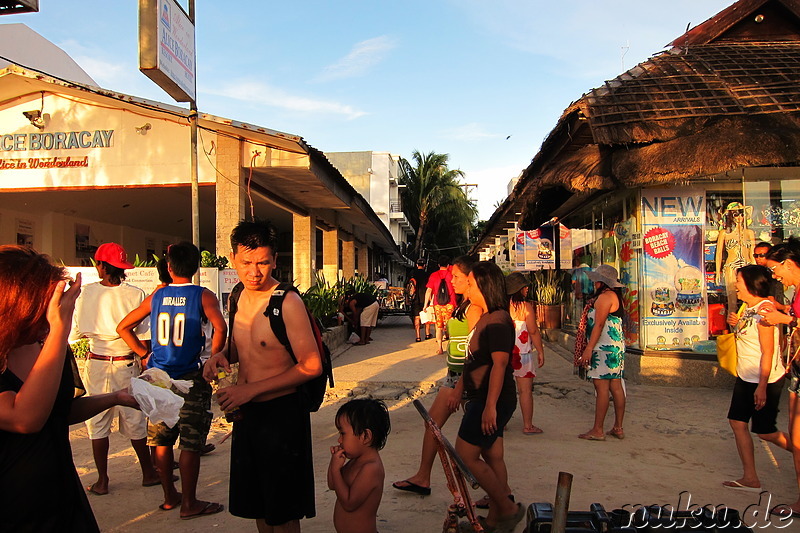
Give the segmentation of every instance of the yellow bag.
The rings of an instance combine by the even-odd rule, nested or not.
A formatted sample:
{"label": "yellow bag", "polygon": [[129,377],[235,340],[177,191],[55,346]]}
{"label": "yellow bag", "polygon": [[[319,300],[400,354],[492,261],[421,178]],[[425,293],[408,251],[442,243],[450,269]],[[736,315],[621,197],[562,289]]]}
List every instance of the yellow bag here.
{"label": "yellow bag", "polygon": [[[717,344],[717,358],[720,367],[728,372],[738,378],[737,366],[736,333],[730,333],[717,336],[716,340]],[[740,318],[747,304],[742,304],[737,314]]]}
{"label": "yellow bag", "polygon": [[720,367],[734,376],[738,376],[737,371],[737,362],[736,339],[735,333],[730,333],[717,336],[716,340],[717,344],[717,358]]}

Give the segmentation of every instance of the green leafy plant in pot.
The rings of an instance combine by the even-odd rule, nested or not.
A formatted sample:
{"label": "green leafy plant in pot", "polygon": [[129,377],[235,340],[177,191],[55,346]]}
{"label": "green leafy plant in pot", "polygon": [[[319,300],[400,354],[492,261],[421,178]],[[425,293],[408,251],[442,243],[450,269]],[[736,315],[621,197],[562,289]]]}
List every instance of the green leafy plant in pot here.
{"label": "green leafy plant in pot", "polygon": [[548,329],[559,329],[561,326],[561,321],[563,305],[566,295],[563,285],[563,276],[562,272],[554,270],[541,270],[533,272],[534,288],[534,300],[536,304],[537,316],[541,326]]}

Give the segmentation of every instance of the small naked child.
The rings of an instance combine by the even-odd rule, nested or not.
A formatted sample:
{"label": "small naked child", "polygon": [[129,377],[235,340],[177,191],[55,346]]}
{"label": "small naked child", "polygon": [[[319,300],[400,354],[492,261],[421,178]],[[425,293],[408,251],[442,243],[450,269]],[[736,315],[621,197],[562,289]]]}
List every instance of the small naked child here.
{"label": "small naked child", "polygon": [[327,475],[328,487],[335,491],[337,499],[334,511],[334,525],[337,533],[377,533],[377,513],[382,497],[385,474],[379,451],[384,447],[391,427],[387,406],[381,401],[373,399],[354,399],[340,407],[336,416],[335,423],[339,433],[338,446],[331,447],[331,458]]}

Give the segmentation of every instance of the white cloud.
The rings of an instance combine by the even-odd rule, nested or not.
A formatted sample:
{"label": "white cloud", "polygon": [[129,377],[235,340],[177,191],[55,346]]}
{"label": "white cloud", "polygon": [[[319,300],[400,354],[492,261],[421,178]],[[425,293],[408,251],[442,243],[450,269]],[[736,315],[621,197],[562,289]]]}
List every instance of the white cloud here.
{"label": "white cloud", "polygon": [[486,132],[480,124],[474,122],[462,126],[446,130],[441,134],[444,138],[453,140],[470,142],[491,139],[497,139],[502,137],[503,135]]}
{"label": "white cloud", "polygon": [[274,107],[296,112],[342,115],[348,119],[355,119],[367,114],[349,105],[329,101],[298,96],[261,82],[241,81],[231,83],[218,89],[202,88],[202,92],[234,99],[251,103]]}
{"label": "white cloud", "polygon": [[368,69],[381,62],[385,57],[397,44],[386,35],[362,41],[356,44],[347,55],[334,63],[324,68],[321,74],[317,77],[317,81],[328,81],[359,76],[365,73]]}

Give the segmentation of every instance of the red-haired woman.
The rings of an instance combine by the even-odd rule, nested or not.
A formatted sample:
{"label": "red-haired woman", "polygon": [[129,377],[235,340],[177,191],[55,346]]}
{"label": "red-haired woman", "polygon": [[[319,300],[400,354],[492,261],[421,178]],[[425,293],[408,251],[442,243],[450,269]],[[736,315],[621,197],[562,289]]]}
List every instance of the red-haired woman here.
{"label": "red-haired woman", "polygon": [[0,247],[0,314],[3,318],[3,326],[0,330],[0,494],[0,512],[4,531],[51,531],[96,532],[98,527],[74,466],[69,440],[69,424],[80,422],[114,405],[138,406],[131,395],[124,391],[74,400],[76,385],[81,384],[74,371],[74,360],[66,345],[76,299],[80,291],[80,276],[67,289],[66,271],[50,264],[46,257],[26,247],[6,245]]}

